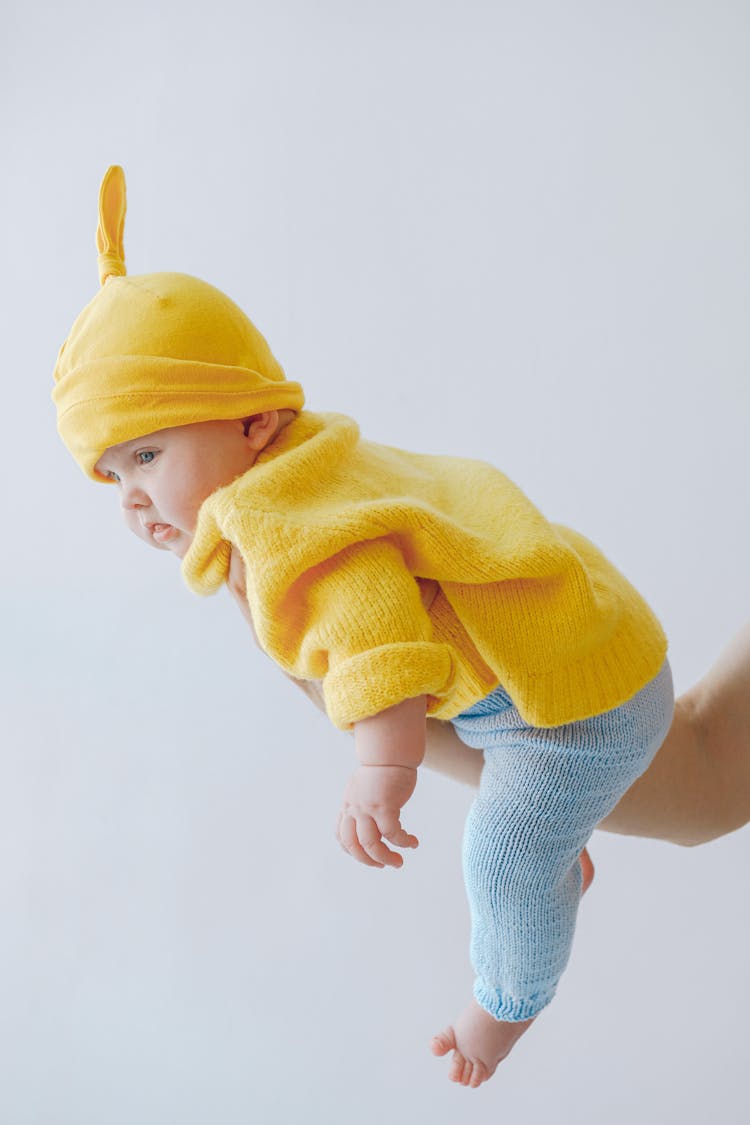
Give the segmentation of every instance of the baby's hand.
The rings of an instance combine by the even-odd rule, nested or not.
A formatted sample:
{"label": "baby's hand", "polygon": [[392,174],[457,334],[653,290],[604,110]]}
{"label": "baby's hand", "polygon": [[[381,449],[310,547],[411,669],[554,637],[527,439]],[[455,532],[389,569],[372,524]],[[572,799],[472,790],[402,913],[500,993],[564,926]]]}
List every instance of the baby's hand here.
{"label": "baby's hand", "polygon": [[403,863],[402,856],[388,848],[383,839],[400,848],[416,848],[419,840],[402,829],[400,821],[400,810],[413,793],[417,778],[417,769],[404,766],[362,765],[354,772],[347,785],[337,827],[337,837],[343,849],[365,865],[380,867],[388,866],[401,867]]}

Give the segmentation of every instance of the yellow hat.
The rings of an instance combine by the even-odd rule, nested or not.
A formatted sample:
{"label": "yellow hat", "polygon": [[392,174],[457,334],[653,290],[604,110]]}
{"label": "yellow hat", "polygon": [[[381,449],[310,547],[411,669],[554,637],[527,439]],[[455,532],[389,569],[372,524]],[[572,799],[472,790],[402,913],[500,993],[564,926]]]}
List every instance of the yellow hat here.
{"label": "yellow hat", "polygon": [[301,409],[305,400],[300,384],[288,381],[265,340],[239,307],[218,289],[194,277],[178,273],[157,273],[126,277],[123,242],[126,203],[124,171],[113,165],[104,176],[100,191],[97,241],[101,290],[77,318],[57,358],[52,396],[57,408],[59,434],[82,469],[95,481],[106,481],[93,467],[108,447],[168,427],[204,421],[242,418],[271,409]]}

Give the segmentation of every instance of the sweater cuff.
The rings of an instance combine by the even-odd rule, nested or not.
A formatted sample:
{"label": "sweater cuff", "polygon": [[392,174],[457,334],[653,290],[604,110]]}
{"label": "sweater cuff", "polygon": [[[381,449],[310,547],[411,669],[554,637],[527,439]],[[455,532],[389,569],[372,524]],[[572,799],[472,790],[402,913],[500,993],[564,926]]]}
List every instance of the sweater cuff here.
{"label": "sweater cuff", "polygon": [[454,677],[454,664],[451,650],[448,645],[426,641],[386,644],[356,655],[337,665],[322,681],[327,713],[332,723],[341,729],[350,730],[355,722],[378,713],[407,699],[423,695],[442,697],[450,688]]}
{"label": "sweater cuff", "polygon": [[517,998],[499,992],[487,985],[478,977],[474,985],[473,994],[479,1005],[497,1020],[507,1022],[522,1022],[534,1017],[555,998],[556,984],[525,998]]}

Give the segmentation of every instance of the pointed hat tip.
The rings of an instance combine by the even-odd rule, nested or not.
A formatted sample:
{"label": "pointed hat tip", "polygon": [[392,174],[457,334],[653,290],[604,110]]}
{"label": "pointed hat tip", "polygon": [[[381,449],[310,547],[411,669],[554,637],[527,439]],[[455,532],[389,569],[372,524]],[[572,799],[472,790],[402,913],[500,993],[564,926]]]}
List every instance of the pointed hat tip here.
{"label": "pointed hat tip", "polygon": [[126,207],[126,187],[124,169],[119,165],[111,165],[107,170],[102,180],[99,196],[99,220],[96,239],[98,254],[99,279],[102,286],[110,276],[124,276],[126,272],[123,236]]}

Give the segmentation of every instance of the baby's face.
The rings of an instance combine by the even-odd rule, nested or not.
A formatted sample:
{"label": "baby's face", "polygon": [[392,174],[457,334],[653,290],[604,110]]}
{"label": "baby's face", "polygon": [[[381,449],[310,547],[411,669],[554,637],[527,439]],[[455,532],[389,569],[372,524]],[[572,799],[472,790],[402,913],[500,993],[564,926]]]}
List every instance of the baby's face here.
{"label": "baby's face", "polygon": [[183,558],[191,543],[200,506],[215,490],[230,483],[253,465],[258,452],[255,443],[244,434],[242,420],[204,422],[160,430],[145,436],[110,447],[96,463],[95,470],[118,483],[125,522],[134,533],[156,548],[169,550]]}

